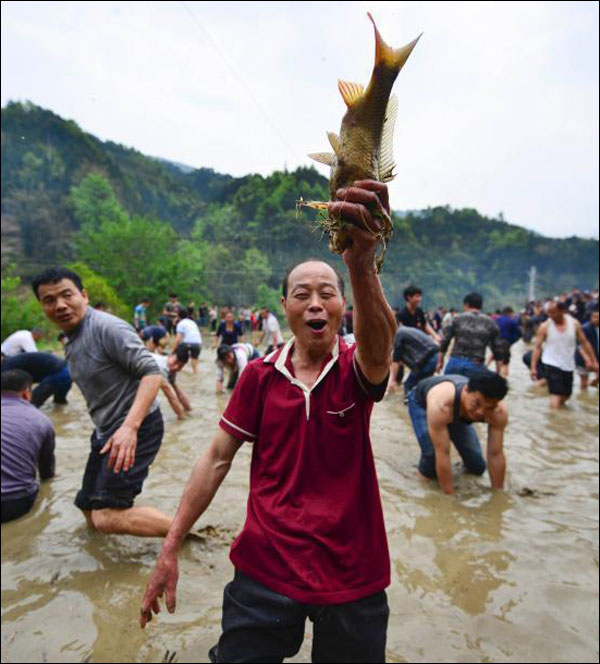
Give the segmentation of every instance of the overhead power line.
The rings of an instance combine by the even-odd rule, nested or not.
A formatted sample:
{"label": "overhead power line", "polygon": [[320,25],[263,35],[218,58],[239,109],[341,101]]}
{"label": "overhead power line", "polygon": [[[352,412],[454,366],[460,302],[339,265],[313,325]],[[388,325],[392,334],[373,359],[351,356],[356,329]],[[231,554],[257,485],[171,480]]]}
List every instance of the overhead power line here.
{"label": "overhead power line", "polygon": [[217,41],[213,39],[210,33],[197,17],[186,1],[180,0],[182,5],[198,28],[209,42],[230,72],[243,89],[269,127],[279,139],[288,152],[297,160],[299,159],[297,152],[290,144],[284,134],[259,101],[255,96],[243,77],[239,75],[236,69],[220,48]]}

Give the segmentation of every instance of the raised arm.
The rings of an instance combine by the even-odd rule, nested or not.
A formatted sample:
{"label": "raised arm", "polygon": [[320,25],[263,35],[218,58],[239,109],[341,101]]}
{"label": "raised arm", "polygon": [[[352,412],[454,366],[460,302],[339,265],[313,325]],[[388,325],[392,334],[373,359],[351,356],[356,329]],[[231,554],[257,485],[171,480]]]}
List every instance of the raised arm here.
{"label": "raised arm", "polygon": [[354,182],[354,186],[337,190],[336,201],[328,203],[331,216],[342,218],[346,223],[345,231],[352,242],[342,255],[349,272],[354,298],[354,332],[356,340],[356,360],[368,381],[376,385],[381,383],[388,375],[393,342],[396,331],[396,321],[392,310],[385,297],[376,268],[375,258],[378,241],[377,233],[383,228],[383,220],[391,221],[387,186],[377,181],[366,180]]}
{"label": "raised arm", "polygon": [[178,578],[178,553],[182,542],[193,525],[208,507],[231,466],[234,458],[242,442],[219,428],[206,452],[196,462],[186,486],[176,515],[162,547],[154,570],[149,580],[140,609],[140,625],[143,629],[152,618],[152,614],[158,614],[160,610],[158,599],[165,594],[167,610],[173,614],[176,604],[176,589]]}

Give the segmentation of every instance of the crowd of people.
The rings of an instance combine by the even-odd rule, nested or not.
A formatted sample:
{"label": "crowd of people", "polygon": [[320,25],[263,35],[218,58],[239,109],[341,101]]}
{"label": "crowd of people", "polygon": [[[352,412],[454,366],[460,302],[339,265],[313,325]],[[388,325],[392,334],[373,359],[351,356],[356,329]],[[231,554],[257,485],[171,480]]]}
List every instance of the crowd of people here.
{"label": "crowd of people", "polygon": [[[454,445],[467,471],[481,476],[487,469],[493,489],[503,490],[506,471],[503,441],[510,414],[504,401],[512,346],[519,338],[536,343],[528,356],[533,380],[546,380],[553,408],[563,406],[572,392],[573,374],[579,366],[583,385],[598,385],[598,293],[572,293],[527,306],[518,315],[509,307],[487,315],[479,292],[466,293],[461,312],[440,308],[428,315],[421,309],[422,290],[413,284],[404,291],[405,305],[394,312],[386,299],[375,266],[376,232],[390,214],[386,185],[367,180],[339,191],[328,212],[345,220],[349,244],[343,255],[352,286],[353,306],[347,308],[344,279],[326,262],[310,260],[293,265],[282,282],[282,307],[291,334],[285,342],[275,311],[182,305],[173,291],[156,320],[150,320],[151,301],[145,298],[133,308],[132,325],[91,304],[79,274],[62,267],[47,269],[31,283],[45,316],[61,330],[65,359],[37,351],[40,330],[14,332],[2,345],[2,521],[14,520],[32,508],[41,480],[53,477],[55,438],[51,420],[38,409],[50,395],[63,408],[73,381],[82,392],[93,424],[88,461],[75,502],[90,528],[101,532],[166,538],[139,609],[142,628],[159,610],[159,598],[165,595],[168,611],[174,610],[180,547],[196,521],[209,506],[243,442],[254,443],[246,524],[230,550],[236,575],[225,589],[221,638],[209,654],[212,661],[279,661],[296,653],[302,642],[306,617],[314,621],[313,655],[328,661],[384,661],[388,610],[385,588],[390,584],[389,554],[370,437],[372,406],[401,385],[405,366],[410,370],[402,386],[419,453],[418,476],[436,481],[447,495],[455,492],[449,452]],[[164,423],[156,397],[161,389],[179,419],[195,406],[176,380],[188,361],[195,376],[207,336],[216,366],[216,392],[233,391],[210,444],[195,464],[174,518],[153,507],[134,504],[163,441]],[[474,422],[488,425],[487,447],[484,454]]]}

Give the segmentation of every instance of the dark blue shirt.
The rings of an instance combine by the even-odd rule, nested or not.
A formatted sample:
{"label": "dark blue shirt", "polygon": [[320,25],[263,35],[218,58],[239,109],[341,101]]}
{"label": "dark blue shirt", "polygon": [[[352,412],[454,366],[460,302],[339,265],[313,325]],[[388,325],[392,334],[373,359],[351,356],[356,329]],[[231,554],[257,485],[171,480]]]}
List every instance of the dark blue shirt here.
{"label": "dark blue shirt", "polygon": [[67,364],[65,360],[50,353],[38,352],[31,352],[27,353],[21,353],[14,356],[3,358],[1,372],[9,370],[18,369],[26,372],[31,375],[34,383],[40,382],[48,376],[63,370]]}
{"label": "dark blue shirt", "polygon": [[217,331],[216,336],[221,338],[221,344],[230,345],[238,343],[239,337],[243,336],[243,331],[239,322],[234,320],[233,328],[234,329],[230,331],[226,329],[226,322],[222,321]]}
{"label": "dark blue shirt", "polygon": [[510,316],[502,315],[495,320],[500,330],[500,336],[511,345],[513,344],[522,336],[516,319]]}

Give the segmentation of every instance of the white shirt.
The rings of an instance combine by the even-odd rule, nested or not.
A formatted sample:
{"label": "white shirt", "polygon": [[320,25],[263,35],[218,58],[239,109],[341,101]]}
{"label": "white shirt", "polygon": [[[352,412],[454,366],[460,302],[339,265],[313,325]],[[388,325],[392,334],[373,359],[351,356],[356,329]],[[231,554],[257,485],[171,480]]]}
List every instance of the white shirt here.
{"label": "white shirt", "polygon": [[176,327],[176,333],[182,335],[182,343],[191,344],[202,344],[202,337],[199,329],[197,325],[193,320],[186,318],[179,322]]}
{"label": "white shirt", "polygon": [[[238,343],[231,346],[231,347],[236,359],[236,369],[238,373],[238,379],[246,367],[250,358],[254,351],[254,347],[248,343]],[[224,377],[224,364],[217,360],[217,369],[216,371],[217,381],[222,382]]]}
{"label": "white shirt", "polygon": [[575,320],[569,315],[565,315],[565,328],[562,332],[558,330],[556,325],[552,319],[548,319],[548,324],[546,338],[542,354],[542,363],[555,367],[566,372],[571,372],[576,370],[575,353],[577,340],[576,339]]}
{"label": "white shirt", "polygon": [[277,345],[283,343],[283,338],[280,329],[279,322],[273,313],[269,312],[267,317],[263,324],[266,332],[266,342],[267,346],[272,345]]}
{"label": "white shirt", "polygon": [[1,353],[7,356],[14,356],[24,352],[37,352],[37,347],[35,341],[31,332],[27,330],[19,330],[8,336],[1,345]]}

